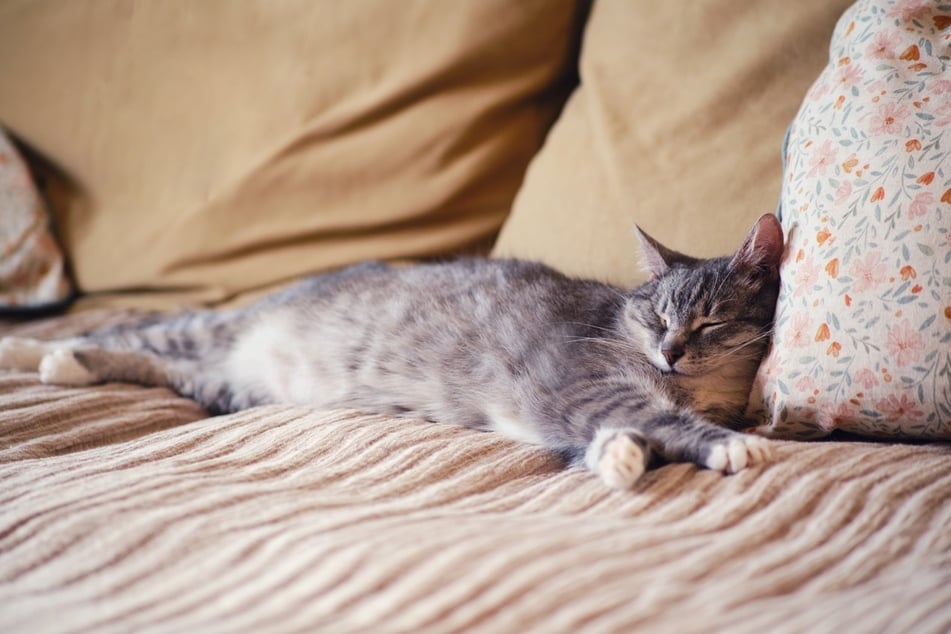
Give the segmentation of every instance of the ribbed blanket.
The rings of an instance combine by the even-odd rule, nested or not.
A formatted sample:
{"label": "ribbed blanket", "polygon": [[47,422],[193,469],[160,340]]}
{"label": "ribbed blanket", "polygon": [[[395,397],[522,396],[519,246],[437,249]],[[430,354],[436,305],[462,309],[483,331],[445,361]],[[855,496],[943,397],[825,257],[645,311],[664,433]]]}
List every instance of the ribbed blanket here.
{"label": "ribbed blanket", "polygon": [[[294,632],[946,632],[951,630],[951,448],[947,445],[846,442],[780,443],[776,462],[729,477],[678,463],[648,473],[631,492],[611,492],[583,469],[566,470],[545,450],[450,425],[302,408],[268,407],[214,419],[166,390],[117,385],[72,389],[40,385],[32,373],[0,373],[0,632]],[[42,335],[82,329],[84,317],[18,329]]]}

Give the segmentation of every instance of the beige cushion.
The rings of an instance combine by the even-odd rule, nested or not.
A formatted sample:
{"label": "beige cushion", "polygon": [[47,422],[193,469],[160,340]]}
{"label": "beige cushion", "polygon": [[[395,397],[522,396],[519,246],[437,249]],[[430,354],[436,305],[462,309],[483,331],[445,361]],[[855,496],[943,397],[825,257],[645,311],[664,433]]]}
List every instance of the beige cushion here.
{"label": "beige cushion", "polygon": [[67,185],[56,213],[81,291],[94,292],[135,289],[194,290],[212,300],[307,272],[367,258],[437,254],[489,241],[503,221],[530,157],[535,153],[563,98],[581,16],[574,2],[487,0],[349,0],[345,2],[204,0],[197,2],[3,2],[0,9],[0,120],[59,168]]}
{"label": "beige cushion", "polygon": [[580,70],[582,81],[531,167],[493,253],[542,259],[568,272],[629,284],[645,279],[637,267],[637,245],[632,228],[635,222],[667,245],[695,255],[719,255],[734,251],[757,216],[776,207],[781,181],[780,149],[782,138],[808,86],[826,60],[828,37],[848,0],[805,0],[801,2],[706,0],[692,4],[599,0],[594,6],[584,36]]}

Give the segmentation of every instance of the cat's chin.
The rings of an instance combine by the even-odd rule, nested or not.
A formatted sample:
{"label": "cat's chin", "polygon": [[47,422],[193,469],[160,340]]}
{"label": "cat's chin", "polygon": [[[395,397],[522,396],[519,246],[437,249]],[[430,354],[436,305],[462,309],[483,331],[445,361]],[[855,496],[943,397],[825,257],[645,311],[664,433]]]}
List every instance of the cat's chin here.
{"label": "cat's chin", "polygon": [[702,369],[691,367],[686,367],[680,364],[675,366],[663,365],[655,363],[655,367],[666,377],[693,377],[705,374]]}
{"label": "cat's chin", "polygon": [[661,373],[663,375],[667,377],[684,376],[690,375],[682,369],[676,367],[672,367],[666,364],[653,363],[654,367],[658,369]]}

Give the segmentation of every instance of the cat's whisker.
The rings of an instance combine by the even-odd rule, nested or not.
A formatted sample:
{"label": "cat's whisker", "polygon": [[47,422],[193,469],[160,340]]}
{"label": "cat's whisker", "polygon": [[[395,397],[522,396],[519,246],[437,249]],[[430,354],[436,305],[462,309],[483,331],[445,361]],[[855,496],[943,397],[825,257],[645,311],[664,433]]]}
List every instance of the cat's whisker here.
{"label": "cat's whisker", "polygon": [[[768,339],[771,333],[768,332],[752,338],[743,343],[728,349],[725,351],[715,355],[711,355],[705,358],[704,361],[711,364],[724,359],[730,357],[763,340]],[[758,351],[756,356],[759,356]]]}
{"label": "cat's whisker", "polygon": [[718,283],[712,295],[715,296],[719,296],[724,286],[731,277],[727,275],[721,275]]}
{"label": "cat's whisker", "polygon": [[566,337],[562,340],[567,343],[592,343],[601,345],[612,346],[626,352],[641,354],[641,352],[635,345],[622,341],[610,339],[594,337]]}
{"label": "cat's whisker", "polygon": [[611,328],[587,323],[584,322],[572,321],[561,322],[567,325],[574,325],[581,326],[585,328],[589,328],[613,334],[615,330]]}

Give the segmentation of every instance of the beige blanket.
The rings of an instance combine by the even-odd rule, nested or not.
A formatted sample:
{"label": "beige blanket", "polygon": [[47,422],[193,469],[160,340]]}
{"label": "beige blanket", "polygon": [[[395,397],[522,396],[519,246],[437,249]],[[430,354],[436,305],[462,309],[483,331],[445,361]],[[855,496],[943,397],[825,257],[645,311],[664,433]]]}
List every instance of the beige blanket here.
{"label": "beige blanket", "polygon": [[[33,374],[0,373],[0,632],[82,631],[235,631],[722,632],[947,632],[951,627],[951,449],[946,445],[897,445],[851,442],[781,443],[775,463],[729,477],[678,463],[651,472],[630,492],[611,492],[586,471],[563,468],[544,450],[463,428],[349,413],[273,407],[208,420],[195,405],[164,390],[117,385],[78,389],[41,386]],[[39,334],[77,330],[84,318],[24,329]]]}

